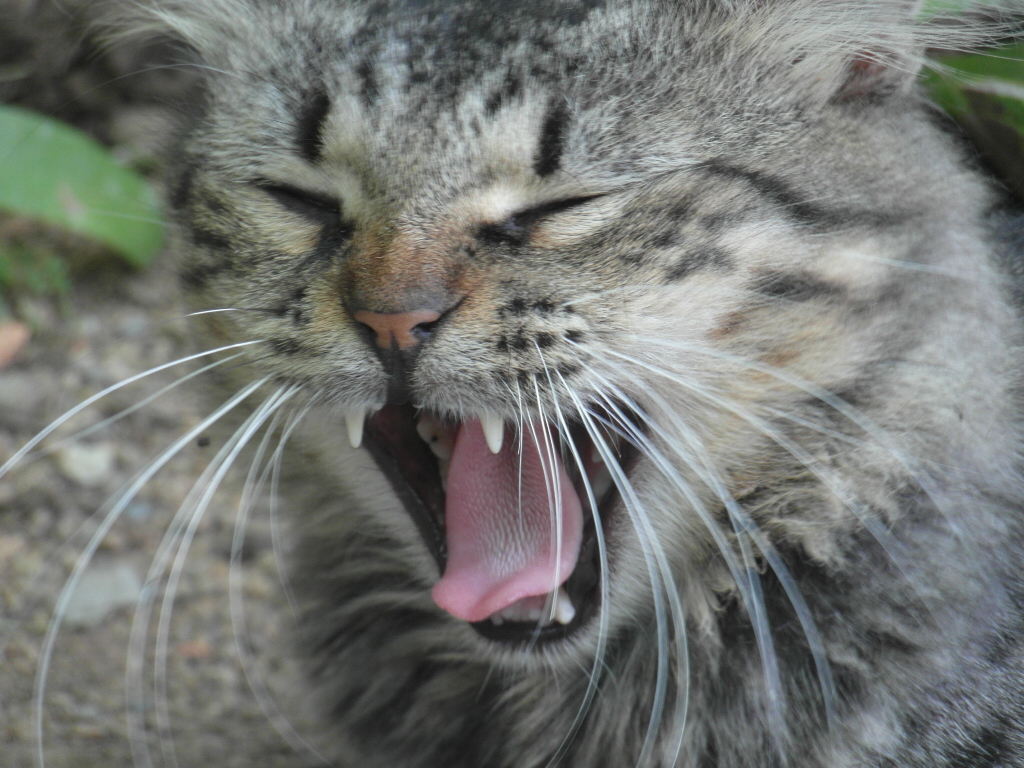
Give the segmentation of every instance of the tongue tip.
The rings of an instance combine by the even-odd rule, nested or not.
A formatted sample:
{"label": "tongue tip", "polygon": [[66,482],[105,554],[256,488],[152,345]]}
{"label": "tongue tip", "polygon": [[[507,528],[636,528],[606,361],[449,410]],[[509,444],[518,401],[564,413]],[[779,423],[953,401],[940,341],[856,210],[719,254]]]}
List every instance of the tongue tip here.
{"label": "tongue tip", "polygon": [[521,574],[518,578],[489,585],[489,589],[481,589],[484,580],[473,574],[461,573],[456,577],[447,574],[432,588],[432,596],[437,606],[459,619],[472,623],[482,621],[524,598],[544,596],[555,590],[566,581],[571,573],[572,567],[563,569],[558,584],[555,584],[549,569],[538,569],[531,574]]}

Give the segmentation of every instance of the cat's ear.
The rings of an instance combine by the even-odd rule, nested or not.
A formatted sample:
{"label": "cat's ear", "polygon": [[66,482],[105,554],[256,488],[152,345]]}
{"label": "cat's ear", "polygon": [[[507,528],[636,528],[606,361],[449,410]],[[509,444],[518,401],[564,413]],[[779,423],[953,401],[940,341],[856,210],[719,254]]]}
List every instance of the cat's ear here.
{"label": "cat's ear", "polygon": [[[930,49],[963,50],[987,46],[1014,32],[1024,11],[1024,0],[864,0],[855,3],[842,0],[811,0],[802,6],[814,15],[807,62],[795,61],[794,70],[804,83],[821,97],[834,102],[852,102],[881,99],[909,91],[913,87],[922,68],[927,62],[926,51]],[[793,0],[793,7],[798,7],[804,0]]]}
{"label": "cat's ear", "polygon": [[922,0],[896,0],[843,4],[826,1],[812,4],[818,7],[807,55],[795,59],[792,75],[820,99],[839,102],[881,99],[911,90],[924,62],[927,43],[921,32],[920,15]]}
{"label": "cat's ear", "polygon": [[892,5],[888,39],[881,37],[860,51],[852,54],[845,63],[845,74],[833,98],[840,101],[879,98],[909,90],[920,72],[924,59],[924,44],[913,33],[924,0],[896,0]]}

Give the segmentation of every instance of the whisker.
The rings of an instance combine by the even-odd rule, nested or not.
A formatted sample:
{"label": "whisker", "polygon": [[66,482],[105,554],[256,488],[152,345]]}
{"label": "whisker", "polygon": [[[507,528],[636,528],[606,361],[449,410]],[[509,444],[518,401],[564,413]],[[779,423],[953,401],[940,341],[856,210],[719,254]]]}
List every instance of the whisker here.
{"label": "whisker", "polygon": [[53,453],[66,445],[76,442],[113,424],[140,410],[150,403],[184,383],[228,362],[242,356],[244,351],[215,362],[183,376],[140,401],[114,415],[107,418],[91,426],[62,439],[53,444],[25,456],[24,461],[29,462]]}
{"label": "whisker", "polygon": [[[544,437],[544,451],[540,453],[549,500],[548,510],[553,510],[553,530],[554,550],[552,554],[556,563],[548,609],[548,620],[553,621],[557,602],[556,595],[562,582],[561,575],[561,556],[563,541],[563,517],[561,479],[558,469],[560,458],[553,440],[547,427],[548,421],[541,406],[539,383],[535,377],[534,386],[539,408],[541,409],[539,421]],[[550,378],[546,363],[541,355],[541,361],[544,372]],[[543,456],[546,452],[548,461],[544,463]],[[538,354],[542,350],[537,346]]]}
{"label": "whisker", "polygon": [[[728,491],[724,480],[714,466],[707,460],[701,461],[699,466],[687,457],[681,456],[687,463],[715,493],[729,514],[738,539],[743,546],[746,535],[753,540],[772,568],[796,613],[809,645],[821,686],[826,718],[830,728],[835,724],[835,702],[837,698],[833,677],[824,644],[811,612],[790,571],[770,541],[758,527],[751,517],[736,501]],[[657,400],[690,445],[696,448],[691,455],[708,456],[698,435],[681,420],[673,416],[670,408],[655,392],[647,391],[649,396]],[[645,421],[654,432],[666,442],[672,442],[669,436],[655,421],[645,417]],[[749,567],[750,560],[745,558],[750,579],[757,579],[758,593],[760,585],[756,569]],[[620,391],[616,394],[633,408],[637,407]]]}
{"label": "whisker", "polygon": [[669,644],[664,589],[671,589],[675,596],[669,608],[675,615],[678,611],[677,628],[683,628],[677,634],[677,642],[685,644],[685,623],[682,610],[671,574],[661,548],[655,545],[656,539],[632,485],[616,461],[613,452],[593,420],[592,415],[574,392],[570,391],[569,396],[573,401],[585,428],[601,455],[611,475],[637,534],[651,581],[658,645],[656,676],[651,717],[636,766],[644,766],[650,761],[655,746],[667,695],[669,668],[668,650]]}
{"label": "whisker", "polygon": [[271,485],[269,503],[269,514],[273,552],[279,580],[289,605],[293,617],[298,616],[298,603],[291,585],[285,560],[280,529],[280,517],[278,509],[278,496],[280,475],[284,451],[287,441],[306,415],[314,406],[325,390],[321,389],[312,395],[306,405],[286,426],[276,449],[271,459]]}
{"label": "whisker", "polygon": [[680,349],[719,358],[773,377],[813,396],[844,416],[867,433],[899,462],[944,517],[951,531],[958,539],[962,538],[959,521],[945,509],[938,499],[942,497],[927,474],[918,467],[918,462],[891,438],[888,433],[861,411],[821,386],[783,369],[733,354],[679,342],[670,342],[660,339],[635,336],[629,336],[637,341]]}
{"label": "whisker", "polygon": [[5,463],[0,468],[0,479],[37,445],[55,430],[95,402],[110,394],[143,378],[174,366],[224,351],[250,346],[264,340],[256,340],[237,343],[180,358],[170,362],[161,364],[141,373],[134,375],[91,396],[59,417],[42,430],[19,450]]}
{"label": "whisker", "polygon": [[[851,497],[822,467],[822,462],[814,457],[789,437],[755,415],[685,378],[622,353],[609,350],[610,354],[642,367],[657,375],[661,376],[697,395],[705,398],[749,423],[775,442],[805,466],[858,520],[875,539],[891,562],[898,568],[906,581],[917,594],[926,610],[933,613],[929,603],[927,586],[918,584],[916,579],[911,576],[904,564],[912,562],[911,556],[899,541],[892,536],[881,521],[863,511],[862,505],[855,497]],[[672,409],[667,409],[666,413],[672,413]]]}
{"label": "whisker", "polygon": [[[846,255],[866,261],[887,265],[910,271],[917,271],[974,282],[988,282],[992,277],[976,271],[945,266],[888,258],[861,252],[854,252],[848,251]],[[1005,278],[1002,282],[1010,283]]]}
{"label": "whisker", "polygon": [[[579,470],[583,486],[594,522],[600,566],[599,584],[600,602],[598,613],[598,628],[593,667],[589,670],[584,669],[588,674],[587,687],[576,715],[566,735],[547,764],[547,768],[557,765],[582,726],[598,691],[608,637],[609,606],[608,565],[607,548],[597,500],[586,470],[586,466],[570,436],[570,431],[558,402],[556,389],[551,380],[550,370],[545,365],[545,371],[554,400],[554,410],[563,444],[567,446]],[[568,387],[562,378],[562,386]]]}
{"label": "whisker", "polygon": [[229,571],[229,601],[235,647],[247,682],[261,709],[273,727],[292,749],[312,764],[327,766],[331,763],[304,739],[278,707],[260,672],[248,648],[244,601],[242,593],[241,561],[246,531],[252,506],[265,484],[273,466],[275,457],[281,450],[290,432],[311,407],[309,402],[299,414],[291,414],[274,453],[263,467],[263,458],[276,431],[283,411],[278,410],[260,442],[250,466],[236,516]]}
{"label": "whisker", "polygon": [[[550,437],[545,426],[547,422],[539,396],[538,384],[535,378],[534,387],[538,394],[538,417],[537,422],[540,426],[539,431],[533,421],[527,421],[526,426],[537,450],[545,487],[548,510],[554,510],[558,528],[556,535],[560,541],[561,513],[561,493],[555,490],[559,482],[556,473],[556,464],[549,452]],[[537,621],[531,640],[526,646],[527,652],[532,651],[544,626],[543,617]],[[520,515],[522,506],[523,455],[525,451],[525,433],[519,455],[520,501]],[[549,598],[544,608],[545,612],[553,613],[556,599],[549,594]],[[556,581],[560,568],[560,545],[553,553],[556,565]],[[542,444],[538,431],[545,437]],[[551,589],[557,590],[558,586],[557,582]]]}
{"label": "whisker", "polygon": [[[774,551],[764,552],[769,548],[762,534],[728,492],[710,463],[706,461],[697,462],[692,456],[707,454],[700,451],[685,454],[677,450],[676,454],[717,494],[726,509],[741,553],[743,568],[738,574],[745,579],[748,594],[741,587],[761,654],[771,715],[775,723],[771,732],[779,754],[783,756],[781,737],[785,734],[784,707],[781,679],[756,562],[747,540],[748,536],[766,545],[762,549],[784,587],[797,613],[809,642],[819,674],[829,724],[833,722],[831,716],[835,695],[831,672],[820,636],[809,610],[788,569]],[[644,451],[684,493],[691,494],[690,486],[664,459],[660,452],[645,442]],[[614,388],[616,394],[647,423],[651,430],[669,444],[672,439],[624,393]],[[620,411],[619,418],[633,435],[632,440],[639,441],[642,436]],[[680,420],[672,418],[676,425],[700,447],[700,440]],[[703,519],[710,515],[702,504],[697,510]],[[714,522],[704,519],[705,526],[719,528]],[[608,406],[620,410],[613,402],[608,401]],[[666,413],[672,413],[666,406]]]}
{"label": "whisker", "polygon": [[[104,518],[81,554],[59,595],[42,644],[33,691],[33,730],[36,747],[34,758],[36,768],[45,768],[43,729],[44,711],[43,695],[45,690],[55,642],[72,596],[80,583],[83,574],[99,546],[123,511],[135,496],[164,465],[202,432],[245,399],[266,382],[265,378],[252,383],[231,398],[162,453],[143,470],[121,495]],[[243,346],[252,342],[245,342],[228,348]]]}
{"label": "whisker", "polygon": [[178,765],[174,750],[167,693],[167,662],[171,619],[173,606],[181,576],[195,534],[209,504],[234,462],[253,436],[279,407],[296,393],[300,387],[293,386],[280,388],[266,399],[242,424],[228,442],[230,450],[220,463],[195,507],[189,515],[189,521],[179,540],[177,551],[165,588],[158,621],[154,673],[157,706],[156,715],[159,729],[165,737],[163,741],[165,758],[173,767]]}
{"label": "whisker", "polygon": [[[146,639],[157,591],[200,495],[231,449],[233,444],[230,439],[208,463],[178,508],[153,557],[135,608],[128,642],[125,681],[126,715],[128,726],[129,744],[135,765],[142,763],[149,768],[154,763],[145,739],[146,727],[140,720],[145,709],[145,684],[144,667]],[[257,388],[268,381],[268,377],[256,383]]]}
{"label": "whisker", "polygon": [[271,308],[249,307],[230,307],[226,308],[220,308],[191,312],[174,319],[182,319],[220,313],[235,312],[249,312],[271,314],[276,314],[279,310]]}

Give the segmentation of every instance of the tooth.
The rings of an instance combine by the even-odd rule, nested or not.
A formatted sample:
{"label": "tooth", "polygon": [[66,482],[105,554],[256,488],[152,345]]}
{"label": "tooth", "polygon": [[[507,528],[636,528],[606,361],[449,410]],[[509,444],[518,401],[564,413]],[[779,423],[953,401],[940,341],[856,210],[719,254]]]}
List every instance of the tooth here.
{"label": "tooth", "polygon": [[479,416],[487,444],[493,454],[499,454],[503,442],[504,426],[503,420],[494,414],[485,411]]}
{"label": "tooth", "polygon": [[439,459],[445,461],[450,460],[454,450],[454,436],[453,431],[431,415],[424,413],[417,419],[416,429],[419,436],[428,446],[433,454]]}
{"label": "tooth", "polygon": [[424,412],[418,419],[416,425],[416,429],[417,433],[424,442],[429,444],[436,435],[436,425],[434,420]]}
{"label": "tooth", "polygon": [[503,625],[504,621],[503,617],[499,614],[495,614],[490,617],[490,619],[493,625],[498,626]]}
{"label": "tooth", "polygon": [[592,447],[590,460],[594,464],[602,464],[604,461],[603,457],[597,445],[593,445]]}
{"label": "tooth", "polygon": [[353,448],[358,448],[362,443],[364,425],[366,413],[363,409],[354,408],[348,410],[345,415],[346,424],[349,441]]}
{"label": "tooth", "polygon": [[600,503],[605,495],[613,484],[613,479],[610,473],[606,468],[602,467],[600,471],[595,475],[591,481],[591,485],[594,497],[596,502]]}
{"label": "tooth", "polygon": [[568,625],[573,619],[576,613],[575,609],[564,587],[560,587],[556,596],[553,619],[561,625]]}

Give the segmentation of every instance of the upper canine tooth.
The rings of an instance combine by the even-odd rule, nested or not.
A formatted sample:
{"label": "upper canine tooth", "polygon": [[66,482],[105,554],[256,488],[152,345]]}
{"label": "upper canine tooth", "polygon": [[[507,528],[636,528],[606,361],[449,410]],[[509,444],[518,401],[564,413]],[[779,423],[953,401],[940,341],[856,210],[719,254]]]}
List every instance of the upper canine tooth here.
{"label": "upper canine tooth", "polygon": [[362,442],[366,411],[360,408],[354,408],[346,411],[345,418],[349,442],[353,448],[358,448]]}
{"label": "upper canine tooth", "polygon": [[493,454],[499,454],[503,443],[504,429],[504,424],[503,419],[492,413],[485,411],[480,416],[480,420],[486,441],[489,448]]}

